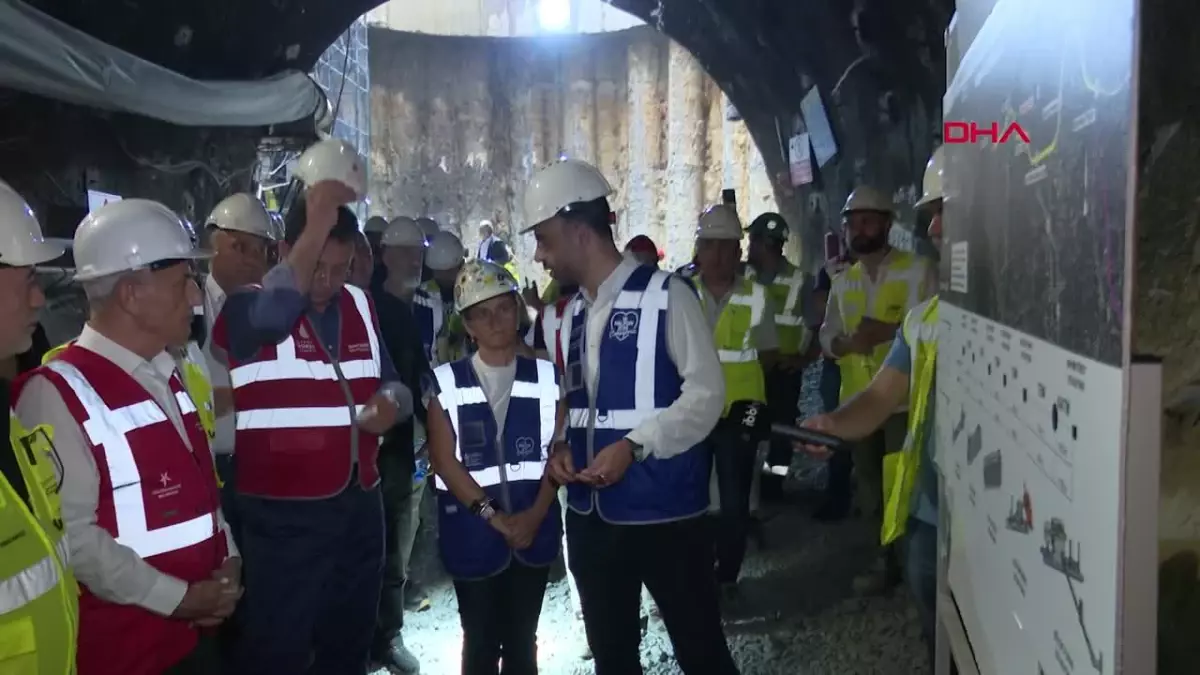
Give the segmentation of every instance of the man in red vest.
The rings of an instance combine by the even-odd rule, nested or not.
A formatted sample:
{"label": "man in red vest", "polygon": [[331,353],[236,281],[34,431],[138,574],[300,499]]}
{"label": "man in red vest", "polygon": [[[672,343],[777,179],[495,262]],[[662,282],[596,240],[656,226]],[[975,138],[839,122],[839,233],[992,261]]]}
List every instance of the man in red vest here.
{"label": "man in red vest", "polygon": [[107,204],[89,215],[78,227],[74,239],[75,275],[87,294],[92,313],[79,338],[52,361],[32,371],[14,385],[15,410],[28,425],[51,425],[63,476],[60,494],[70,547],[70,561],[81,586],[78,675],[154,675],[211,671],[216,654],[198,628],[216,626],[231,614],[240,597],[241,564],[223,518],[208,439],[167,347],[188,341],[194,308],[202,301],[192,261],[209,257],[196,249],[181,219],[163,205],[145,200],[131,199]]}
{"label": "man in red vest", "polygon": [[214,328],[213,343],[229,365],[235,414],[238,492],[248,592],[240,612],[241,643],[236,649],[233,672],[245,675],[360,674],[366,671],[380,596],[384,550],[383,512],[377,463],[381,434],[412,414],[412,392],[400,382],[379,332],[376,310],[366,290],[346,283],[352,266],[359,221],[344,204],[364,198],[366,162],[349,146],[334,138],[312,146],[298,160],[297,176],[308,186],[302,201],[288,211],[281,263],[267,273],[261,285],[229,295]]}

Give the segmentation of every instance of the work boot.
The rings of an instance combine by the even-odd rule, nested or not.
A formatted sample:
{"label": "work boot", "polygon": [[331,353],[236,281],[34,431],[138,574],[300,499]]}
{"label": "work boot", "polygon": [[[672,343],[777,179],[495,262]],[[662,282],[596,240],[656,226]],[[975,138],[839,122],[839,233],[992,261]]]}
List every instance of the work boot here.
{"label": "work boot", "polygon": [[402,635],[397,633],[392,639],[382,654],[377,655],[378,660],[393,673],[400,675],[418,675],[420,671],[420,665],[418,660],[408,649],[404,643]]}

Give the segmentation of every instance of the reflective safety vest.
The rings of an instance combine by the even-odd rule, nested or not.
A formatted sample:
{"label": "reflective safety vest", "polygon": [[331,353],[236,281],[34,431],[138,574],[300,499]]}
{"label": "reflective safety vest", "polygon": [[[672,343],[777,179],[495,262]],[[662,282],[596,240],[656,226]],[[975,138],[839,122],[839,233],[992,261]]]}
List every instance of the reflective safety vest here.
{"label": "reflective safety vest", "polygon": [[[504,428],[500,429],[469,358],[438,366],[433,372],[439,387],[438,399],[456,436],[456,458],[503,513],[516,514],[535,505],[554,438],[560,389],[557,372],[549,361],[518,356]],[[454,579],[480,579],[499,573],[508,566],[513,556],[529,566],[550,565],[558,556],[562,532],[561,512],[557,500],[548,512],[528,549],[512,551],[501,534],[457,499],[438,475],[434,480],[438,504],[439,549],[445,569]]]}
{"label": "reflective safety vest", "polygon": [[[176,376],[169,381],[191,446],[186,445],[165,411],[137,381],[110,360],[75,344],[16,384],[17,397],[30,376],[42,375],[55,387],[84,435],[100,476],[96,524],[155,569],[188,583],[209,579],[227,557],[226,539],[220,528],[219,499],[207,437],[201,427],[195,407]],[[157,675],[185,658],[197,645],[198,631],[191,623],[158,615],[140,606],[116,604],[95,596],[84,585],[80,599],[80,625],[78,645],[78,673],[120,673],[124,675]]]}
{"label": "reflective safety vest", "polygon": [[909,312],[903,323],[903,336],[911,354],[912,364],[909,380],[909,409],[907,433],[902,451],[884,455],[885,496],[881,540],[885,545],[894,541],[905,533],[915,488],[920,474],[925,434],[928,428],[927,421],[936,368],[938,328],[938,296],[934,297]]}
{"label": "reflective safety vest", "polygon": [[442,362],[439,358],[438,338],[442,333],[447,317],[447,313],[438,284],[433,279],[419,286],[413,294],[412,304],[413,314],[418,326],[421,341],[427,356],[432,368]]}
{"label": "reflective safety vest", "polygon": [[[928,260],[903,251],[893,250],[885,268],[880,270],[882,278],[876,289],[873,305],[867,307],[866,281],[867,273],[862,261],[857,262],[833,280],[832,294],[837,303],[845,335],[852,335],[864,318],[871,317],[885,323],[900,324],[909,309],[918,304],[929,269]],[[866,388],[885,360],[891,345],[889,341],[879,345],[868,355],[850,354],[837,359],[841,375],[840,400],[846,401]]]}
{"label": "reflective safety vest", "polygon": [[[730,298],[722,309],[714,330],[714,338],[725,381],[726,399],[723,416],[728,414],[732,403],[739,401],[766,402],[765,380],[757,348],[754,342],[754,329],[761,325],[768,310],[767,292],[764,286],[744,278],[738,278],[733,286]],[[707,293],[700,293],[701,303],[706,302]]]}
{"label": "reflective safety vest", "polygon": [[[775,311],[774,317],[779,344],[779,350],[782,355],[794,355],[799,353],[807,337],[807,330],[804,322],[802,300],[802,293],[805,277],[799,268],[784,260],[774,279],[769,283],[762,282],[766,289]],[[758,282],[756,271],[747,264],[746,279]]]}
{"label": "reflective safety vest", "polygon": [[[210,442],[214,439],[216,426],[214,390],[205,366],[205,358],[197,342],[191,341],[183,358],[178,359],[184,387],[196,408],[202,426]],[[42,357],[43,366],[60,354],[75,341],[71,341],[48,350]],[[224,487],[218,474],[217,479],[219,487]]]}
{"label": "reflective safety vest", "polygon": [[356,476],[363,489],[373,488],[379,481],[377,462],[380,438],[357,429],[356,418],[381,385],[381,349],[374,307],[364,290],[346,284],[339,296],[340,344],[336,363],[332,362],[314,327],[305,315],[297,321],[290,334],[279,343],[263,346],[251,357],[239,360],[229,349],[225,318],[232,303],[254,297],[248,293],[230,297],[214,328],[214,342],[228,353],[235,414],[237,461],[237,489],[239,493],[277,499],[318,499],[341,493]]}
{"label": "reflective safety vest", "polygon": [[[599,345],[585,345],[588,310],[581,294],[574,297],[564,315],[559,348],[565,356],[565,380],[569,418],[567,437],[576,469],[583,470],[600,450],[622,439],[639,424],[668,408],[681,394],[682,379],[667,347],[668,290],[672,275],[645,265],[633,271],[612,307]],[[706,445],[699,444],[667,460],[648,455],[642,462],[633,462],[620,482],[595,491],[583,483],[568,484],[568,507],[584,515],[595,510],[607,522],[626,524],[645,524],[681,520],[705,513],[709,504],[708,483],[712,457]],[[585,355],[588,348],[599,350],[595,395],[590,397],[585,377]]]}
{"label": "reflective safety vest", "polygon": [[16,485],[0,472],[0,541],[5,542],[0,557],[0,673],[51,675],[68,675],[75,672],[76,644],[78,624],[78,587],[69,565],[69,553],[60,506],[61,464],[52,442],[52,427],[40,425],[31,430],[26,430],[10,410],[9,447],[3,451],[13,453],[22,480]]}
{"label": "reflective safety vest", "polygon": [[563,368],[562,350],[559,348],[561,340],[560,332],[563,321],[563,314],[573,296],[566,296],[544,306],[538,325],[533,329],[541,330],[548,355],[560,370]]}

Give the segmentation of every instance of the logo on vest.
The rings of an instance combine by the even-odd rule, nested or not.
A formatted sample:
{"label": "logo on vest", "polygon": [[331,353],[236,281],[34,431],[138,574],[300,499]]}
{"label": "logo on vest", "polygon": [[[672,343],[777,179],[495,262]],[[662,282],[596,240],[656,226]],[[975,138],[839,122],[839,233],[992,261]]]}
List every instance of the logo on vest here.
{"label": "logo on vest", "polygon": [[298,327],[297,333],[299,338],[296,342],[296,348],[297,352],[315,352],[316,350],[315,344],[312,340],[303,322]]}
{"label": "logo on vest", "polygon": [[483,453],[465,453],[463,456],[463,462],[464,468],[478,467],[483,465]]}
{"label": "logo on vest", "polygon": [[370,347],[369,343],[361,342],[352,344],[347,347],[348,351],[353,354],[358,353],[370,353]]}
{"label": "logo on vest", "polygon": [[533,456],[536,450],[536,447],[534,439],[527,436],[517,438],[516,444],[517,456],[524,458]]}
{"label": "logo on vest", "polygon": [[181,489],[181,485],[177,483],[172,483],[172,479],[167,472],[162,472],[158,481],[162,487],[151,492],[152,496],[161,499],[172,497],[178,494]]}
{"label": "logo on vest", "polygon": [[639,324],[639,313],[636,311],[620,311],[614,312],[610,320],[609,337],[620,342],[637,335]]}

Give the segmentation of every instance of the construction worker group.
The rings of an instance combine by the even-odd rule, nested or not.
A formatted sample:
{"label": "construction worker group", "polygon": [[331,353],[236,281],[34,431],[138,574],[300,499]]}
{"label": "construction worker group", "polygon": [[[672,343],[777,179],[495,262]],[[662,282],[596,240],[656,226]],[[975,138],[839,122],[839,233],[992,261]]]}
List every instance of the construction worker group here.
{"label": "construction worker group", "polygon": [[[0,462],[0,673],[53,675],[268,674],[363,675],[373,664],[412,674],[421,666],[403,640],[404,611],[429,605],[409,575],[424,505],[435,514],[438,557],[454,585],[463,635],[463,675],[536,674],[538,622],[552,563],[565,554],[574,601],[597,675],[642,673],[639,650],[644,611],[665,623],[679,666],[687,675],[739,673],[721,625],[723,608],[738,600],[738,581],[759,502],[778,500],[795,450],[823,456],[828,451],[775,440],[753,428],[754,410],[789,425],[796,419],[802,369],[824,356],[840,370],[842,408],[802,424],[858,441],[853,457],[863,513],[881,519],[881,563],[864,588],[894,584],[903,566],[931,626],[937,502],[928,448],[937,304],[934,266],[926,259],[890,248],[887,237],[895,207],[887,196],[864,185],[852,193],[842,213],[855,263],[831,278],[827,312],[812,311],[813,283],[783,255],[790,228],[780,214],[761,214],[745,229],[733,205],[715,205],[698,215],[692,268],[686,276],[658,269],[666,253],[644,234],[617,248],[612,186],[593,165],[565,158],[536,171],[524,192],[519,235],[533,235],[538,262],[554,280],[544,295],[521,285],[512,250],[492,221],[481,222],[477,254],[431,219],[373,217],[361,226],[350,206],[366,197],[365,160],[341,140],[323,140],[303,152],[294,170],[305,191],[281,220],[251,194],[232,194],[214,209],[199,233],[163,204],[139,198],[112,202],[91,212],[76,228],[69,255],[90,311],[80,334],[2,387],[9,402],[9,442]],[[67,252],[44,236],[36,215],[19,194],[0,182],[0,359],[26,352],[45,299],[35,273]],[[934,154],[920,206],[932,212],[931,238],[940,236],[940,154]],[[908,537],[904,566],[894,544]]]}

